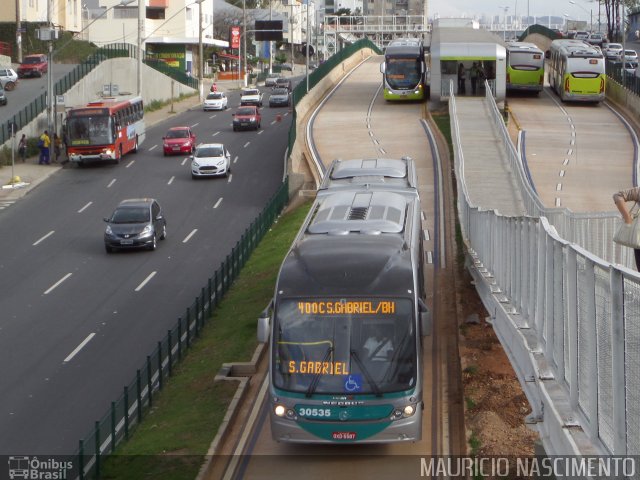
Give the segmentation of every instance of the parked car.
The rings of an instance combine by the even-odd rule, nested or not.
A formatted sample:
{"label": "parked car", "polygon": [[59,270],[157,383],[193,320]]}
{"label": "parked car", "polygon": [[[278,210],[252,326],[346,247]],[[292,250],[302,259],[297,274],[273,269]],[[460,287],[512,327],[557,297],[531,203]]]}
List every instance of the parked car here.
{"label": "parked car", "polygon": [[7,105],[7,97],[6,97],[4,88],[0,84],[0,105],[5,106],[3,105]]}
{"label": "parked car", "polygon": [[240,104],[242,106],[254,105],[258,107],[262,107],[262,94],[259,89],[255,88],[244,88],[241,93]]}
{"label": "parked car", "polygon": [[228,176],[231,170],[231,156],[229,152],[222,143],[214,143],[210,144],[202,144],[198,145],[191,159],[191,175],[193,179],[209,176]]}
{"label": "parked car", "polygon": [[163,152],[165,156],[172,154],[192,154],[195,148],[196,136],[189,127],[171,127],[163,137]]}
{"label": "parked car", "polygon": [[137,199],[128,199],[120,202],[110,217],[103,219],[107,224],[104,235],[105,248],[108,254],[118,249],[146,248],[152,250],[157,249],[157,240],[163,240],[167,237],[166,226],[166,221],[162,210],[157,200],[148,198],[141,198]]}
{"label": "parked car", "polygon": [[40,77],[48,71],[48,65],[47,56],[44,54],[31,54],[33,55],[28,55],[23,58],[23,62],[19,66],[17,71],[19,78],[30,77]]}
{"label": "parked car", "polygon": [[261,126],[261,115],[257,106],[244,106],[237,109],[237,110],[233,115],[233,130],[235,131],[245,129],[253,129],[258,130]]}
{"label": "parked car", "polygon": [[280,64],[280,69],[284,71],[284,70],[289,71],[293,71],[293,67],[292,64],[288,63],[284,63]]}
{"label": "parked car", "polygon": [[16,86],[18,82],[18,75],[16,71],[11,68],[0,68],[0,84],[5,90],[9,91],[13,90]]}
{"label": "parked car", "polygon": [[290,80],[286,78],[279,78],[276,82],[276,84],[274,88],[287,88],[290,92],[292,89],[292,85],[291,80]]}
{"label": "parked car", "polygon": [[638,55],[636,51],[627,49],[628,50],[624,50],[624,61],[627,62],[638,62]]}
{"label": "parked car", "polygon": [[623,50],[623,46],[621,44],[617,43],[609,43],[606,48],[605,50],[605,54],[607,59],[615,59],[619,58],[622,54]]}
{"label": "parked car", "polygon": [[279,107],[283,106],[288,107],[290,104],[290,93],[288,89],[284,88],[275,88],[272,92],[269,97],[269,107]]}
{"label": "parked car", "polygon": [[203,111],[212,110],[224,110],[228,108],[228,98],[224,92],[215,91],[208,94],[204,101],[203,106]]}
{"label": "parked car", "polygon": [[270,74],[266,77],[265,82],[265,86],[268,87],[274,87],[278,78],[282,78],[277,74]]}

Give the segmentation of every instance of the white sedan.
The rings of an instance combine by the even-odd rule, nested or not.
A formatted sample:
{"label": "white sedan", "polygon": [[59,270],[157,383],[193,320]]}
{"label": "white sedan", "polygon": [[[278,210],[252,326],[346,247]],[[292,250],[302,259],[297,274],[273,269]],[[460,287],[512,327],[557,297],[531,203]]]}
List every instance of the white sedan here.
{"label": "white sedan", "polygon": [[209,144],[201,144],[197,146],[193,156],[191,158],[191,175],[193,179],[201,177],[218,176],[228,176],[231,170],[231,156],[228,150],[220,143],[213,143]]}
{"label": "white sedan", "polygon": [[210,92],[204,101],[203,108],[204,111],[211,110],[224,110],[228,108],[228,100],[226,94],[223,92]]}

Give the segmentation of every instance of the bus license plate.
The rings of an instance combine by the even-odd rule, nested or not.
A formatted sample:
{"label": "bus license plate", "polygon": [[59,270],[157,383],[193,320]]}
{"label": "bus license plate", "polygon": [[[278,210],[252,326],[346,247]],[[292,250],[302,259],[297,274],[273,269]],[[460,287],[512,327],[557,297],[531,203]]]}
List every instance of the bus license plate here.
{"label": "bus license plate", "polygon": [[356,436],[356,432],[341,432],[337,431],[339,432],[332,432],[332,436],[333,440],[355,440],[357,435]]}

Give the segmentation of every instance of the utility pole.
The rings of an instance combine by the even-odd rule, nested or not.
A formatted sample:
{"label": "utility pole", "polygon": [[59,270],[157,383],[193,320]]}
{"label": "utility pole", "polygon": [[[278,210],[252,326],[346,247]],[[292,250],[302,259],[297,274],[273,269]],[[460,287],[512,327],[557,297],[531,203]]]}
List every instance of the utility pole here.
{"label": "utility pole", "polygon": [[291,9],[291,14],[290,18],[291,26],[290,38],[291,44],[291,71],[293,75],[295,62],[294,61],[294,29],[293,8],[293,0],[288,0],[292,3],[290,3]]}
{"label": "utility pole", "polygon": [[199,5],[198,30],[199,48],[198,71],[199,90],[200,94],[200,98],[202,101],[203,91],[202,84],[204,76],[203,37],[202,39],[203,29],[203,19],[202,4],[204,0],[200,0]]}
{"label": "utility pole", "polygon": [[[271,39],[269,42],[269,74],[273,73],[273,42]],[[271,22],[273,20],[272,9],[272,0],[269,0],[269,18]]]}
{"label": "utility pole", "polygon": [[53,0],[48,0],[47,5],[48,42],[48,61],[47,84],[47,129],[51,138],[52,138],[55,126],[54,123],[53,99],[54,95],[53,88],[53,45],[54,33],[52,20],[53,4]]}
{"label": "utility pole", "polygon": [[21,17],[21,13],[20,9],[21,1],[19,0],[15,0],[16,16],[16,35],[17,55],[17,59],[18,63],[22,63],[22,34]]}
{"label": "utility pole", "polygon": [[142,97],[142,60],[143,52],[144,30],[146,14],[146,0],[138,0],[138,26],[137,49],[137,95]]}

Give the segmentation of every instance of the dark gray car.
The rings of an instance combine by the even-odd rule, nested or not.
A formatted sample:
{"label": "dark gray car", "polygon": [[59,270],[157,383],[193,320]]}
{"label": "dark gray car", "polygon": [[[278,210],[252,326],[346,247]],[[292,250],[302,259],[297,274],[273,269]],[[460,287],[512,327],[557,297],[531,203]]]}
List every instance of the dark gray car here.
{"label": "dark gray car", "polygon": [[166,237],[166,222],[161,207],[155,199],[131,199],[123,200],[116,208],[110,217],[103,220],[108,223],[104,235],[105,248],[108,254],[118,249],[147,248],[145,249],[156,250],[158,238],[163,241]]}

